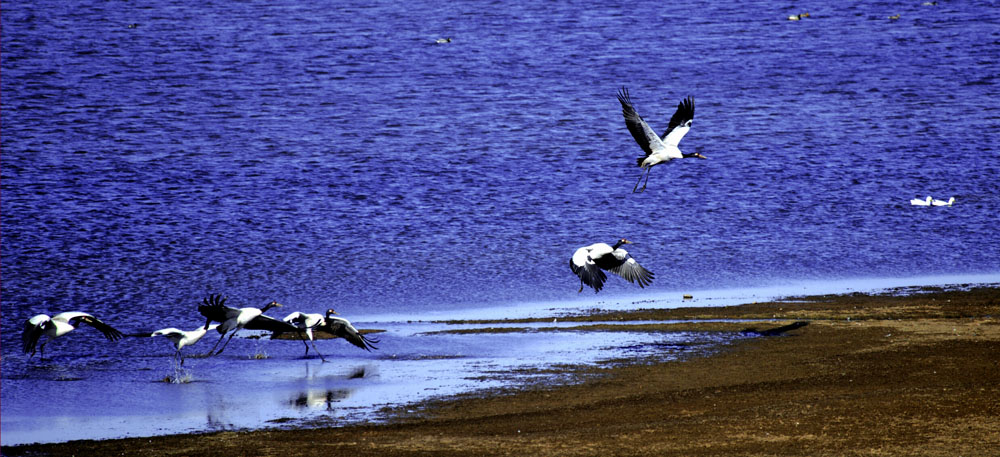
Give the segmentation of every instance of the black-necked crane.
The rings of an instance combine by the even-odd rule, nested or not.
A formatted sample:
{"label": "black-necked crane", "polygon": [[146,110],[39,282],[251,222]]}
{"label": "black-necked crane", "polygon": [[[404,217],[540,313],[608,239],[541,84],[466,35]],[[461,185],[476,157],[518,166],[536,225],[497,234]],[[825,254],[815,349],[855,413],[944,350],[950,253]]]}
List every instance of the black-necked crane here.
{"label": "black-necked crane", "polygon": [[32,357],[35,352],[35,347],[42,334],[49,337],[40,347],[40,359],[44,359],[44,347],[49,342],[72,331],[82,323],[87,324],[97,329],[110,341],[117,341],[123,337],[122,333],[88,313],[78,312],[63,312],[50,317],[44,314],[34,316],[26,321],[22,335],[23,351],[26,354],[30,353]]}
{"label": "black-necked crane", "polygon": [[176,350],[174,357],[175,361],[179,359],[179,365],[183,365],[184,359],[180,352],[182,348],[197,343],[208,331],[216,329],[221,324],[211,324],[212,320],[208,320],[205,325],[189,331],[185,331],[175,328],[166,328],[155,331],[149,336],[153,337],[158,336],[163,336],[172,342]]}
{"label": "black-necked crane", "polygon": [[294,326],[263,314],[270,308],[283,306],[275,301],[270,302],[261,308],[248,307],[240,308],[235,308],[225,305],[226,298],[221,297],[221,295],[215,294],[204,299],[203,304],[198,307],[199,312],[210,321],[220,322],[217,331],[221,334],[220,338],[209,353],[213,352],[228,332],[232,332],[224,345],[215,354],[221,354],[233,337],[240,329],[257,330],[262,330],[274,332],[288,332],[297,330]]}
{"label": "black-necked crane", "polygon": [[[313,348],[323,361],[326,362],[325,358],[318,350],[315,345],[314,338],[314,330],[323,326],[331,314],[337,314],[333,309],[328,309],[325,316],[317,313],[310,313],[294,312],[285,317],[283,321],[294,326],[298,330],[297,332],[301,338],[305,335],[309,342],[313,344]],[[306,348],[305,355],[308,355],[309,345],[303,337],[303,342]]]}
{"label": "black-necked crane", "polygon": [[680,102],[675,112],[669,121],[668,128],[662,136],[658,136],[636,111],[630,99],[628,90],[624,86],[617,96],[622,108],[627,128],[646,155],[637,158],[637,165],[643,170],[632,192],[636,192],[639,183],[645,173],[646,180],[640,192],[645,190],[651,168],[658,164],[681,158],[698,158],[705,159],[706,157],[698,153],[682,153],[678,147],[680,141],[687,134],[691,127],[694,114],[694,102],[693,97],[688,97]]}
{"label": "black-necked crane", "polygon": [[609,271],[625,279],[631,283],[636,283],[642,288],[650,284],[655,275],[643,267],[625,250],[620,247],[625,244],[634,244],[623,237],[612,246],[605,243],[597,243],[577,249],[570,260],[571,271],[580,278],[581,283],[579,292],[583,291],[584,285],[594,287],[595,293],[601,290],[607,277],[604,271]]}
{"label": "black-necked crane", "polygon": [[379,343],[379,339],[367,337],[359,332],[348,320],[340,317],[331,316],[331,314],[336,314],[333,310],[329,310],[324,323],[318,328],[339,337],[343,338],[352,344],[368,351],[372,349],[379,349],[373,345]]}

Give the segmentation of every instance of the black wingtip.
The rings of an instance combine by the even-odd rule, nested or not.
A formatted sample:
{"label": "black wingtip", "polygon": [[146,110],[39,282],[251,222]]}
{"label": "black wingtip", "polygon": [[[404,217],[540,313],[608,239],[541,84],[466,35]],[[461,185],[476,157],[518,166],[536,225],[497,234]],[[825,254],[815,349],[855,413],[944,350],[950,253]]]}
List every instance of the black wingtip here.
{"label": "black wingtip", "polygon": [[378,350],[378,347],[374,345],[380,343],[380,339],[373,337],[368,337],[363,334],[358,334],[363,344],[363,348],[369,352],[373,349]]}
{"label": "black wingtip", "polygon": [[633,105],[630,99],[629,92],[627,88],[623,86],[617,93],[617,97],[619,101],[623,107]]}
{"label": "black wingtip", "polygon": [[678,108],[679,111],[684,112],[689,119],[693,119],[695,110],[694,100],[694,96],[688,96],[679,103]]}
{"label": "black wingtip", "polygon": [[124,338],[124,334],[117,330],[109,327],[109,330],[105,334],[106,338],[111,341],[117,341]]}

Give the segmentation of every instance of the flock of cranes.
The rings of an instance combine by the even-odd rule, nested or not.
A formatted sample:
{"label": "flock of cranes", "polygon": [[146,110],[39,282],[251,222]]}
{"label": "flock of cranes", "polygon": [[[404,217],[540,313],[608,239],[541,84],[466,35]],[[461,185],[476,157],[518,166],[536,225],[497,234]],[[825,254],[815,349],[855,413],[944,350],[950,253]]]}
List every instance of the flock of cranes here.
{"label": "flock of cranes", "polygon": [[[313,340],[316,331],[323,331],[346,340],[357,347],[367,350],[376,349],[377,339],[363,335],[347,320],[333,315],[338,313],[329,308],[325,315],[293,312],[281,320],[263,314],[269,309],[283,306],[273,301],[260,308],[251,307],[235,308],[225,305],[226,299],[220,295],[209,295],[197,309],[206,319],[205,325],[192,330],[186,331],[171,327],[140,335],[153,337],[162,336],[172,342],[175,348],[174,359],[179,365],[183,365],[182,349],[198,342],[211,330],[219,331],[220,337],[208,355],[220,355],[235,334],[241,329],[271,331],[273,337],[286,333],[297,333],[304,343],[308,340],[323,361],[328,361],[317,349]],[[124,337],[122,333],[90,314],[81,312],[63,312],[51,317],[44,314],[36,315],[26,321],[22,335],[23,353],[34,356],[38,342],[43,335],[48,337],[37,349],[41,352],[40,357],[44,360],[44,348],[47,343],[74,330],[82,324],[86,324],[97,329],[110,341],[116,341]],[[229,337],[221,349],[215,350],[228,333]],[[308,355],[308,343],[305,354]]]}
{"label": "flock of cranes", "polygon": [[[235,334],[241,329],[271,331],[273,336],[294,332],[302,339],[308,353],[310,344],[323,361],[327,360],[315,346],[314,337],[316,331],[322,330],[346,340],[357,347],[370,351],[378,341],[360,334],[346,319],[333,316],[336,312],[330,308],[324,315],[295,312],[280,320],[264,315],[269,309],[283,306],[273,301],[260,308],[251,307],[235,308],[225,305],[226,299],[217,294],[206,298],[198,310],[207,320],[205,325],[187,332],[173,327],[157,330],[147,336],[163,336],[173,343],[176,350],[173,358],[183,364],[182,348],[195,344],[211,330],[216,330],[221,335],[208,355],[222,353]],[[691,128],[694,115],[694,98],[689,96],[679,103],[663,135],[658,135],[637,112],[627,91],[624,87],[617,93],[627,128],[644,153],[635,161],[642,171],[632,193],[645,192],[652,167],[681,158],[706,158],[698,153],[682,153],[677,145]],[[605,243],[597,243],[577,249],[570,260],[571,271],[581,280],[580,291],[587,285],[599,293],[607,279],[606,270],[644,288],[652,282],[654,274],[640,265],[620,246],[633,243],[623,237],[612,246]],[[22,337],[24,353],[34,355],[41,335],[49,337],[39,348],[43,359],[45,344],[73,330],[82,323],[98,329],[111,342],[122,338],[123,334],[90,314],[79,312],[63,312],[52,317],[42,314],[36,315],[26,322]],[[641,189],[637,186],[644,176],[645,180]]]}

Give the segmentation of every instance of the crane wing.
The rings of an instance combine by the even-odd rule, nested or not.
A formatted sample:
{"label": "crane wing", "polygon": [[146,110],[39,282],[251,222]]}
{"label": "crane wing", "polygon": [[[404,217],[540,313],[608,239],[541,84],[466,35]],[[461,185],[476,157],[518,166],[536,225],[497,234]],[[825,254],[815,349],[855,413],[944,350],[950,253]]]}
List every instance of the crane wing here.
{"label": "crane wing", "polygon": [[203,300],[203,304],[198,306],[198,311],[205,317],[211,321],[222,323],[239,315],[241,310],[225,305],[227,298],[221,296],[221,294],[213,294]]}
{"label": "crane wing", "polygon": [[250,330],[262,330],[269,331],[280,334],[281,333],[298,331],[299,330],[295,325],[261,314],[250,321],[244,328]]}
{"label": "crane wing", "polygon": [[24,329],[22,335],[23,352],[26,354],[33,352],[40,337],[44,332],[45,327],[51,319],[47,315],[41,314],[43,315],[37,315],[25,322]]}
{"label": "crane wing", "polygon": [[74,325],[78,325],[78,323],[85,323],[97,329],[110,341],[116,341],[120,339],[124,336],[121,332],[117,330],[93,316],[84,314],[86,315],[74,317],[71,321]]}
{"label": "crane wing", "polygon": [[366,350],[377,349],[374,344],[380,342],[375,338],[369,338],[362,334],[345,319],[337,318],[328,318],[322,329],[338,337],[343,338],[352,344],[358,347]]}
{"label": "crane wing", "polygon": [[571,270],[580,278],[583,283],[594,288],[596,293],[602,289],[607,277],[606,275],[590,256],[590,251],[587,247],[583,247],[576,250],[570,261]]}
{"label": "crane wing", "polygon": [[655,151],[663,148],[663,143],[661,139],[642,118],[637,112],[631,102],[627,88],[623,87],[617,94],[618,99],[622,107],[623,114],[627,128],[635,140],[646,154],[648,155]]}
{"label": "crane wing", "polygon": [[175,328],[165,328],[163,329],[157,330],[148,335],[151,337],[163,336],[169,339],[178,339],[182,338],[186,335],[182,330]]}
{"label": "crane wing", "polygon": [[62,321],[66,322],[75,327],[78,327],[80,323],[85,323],[97,329],[110,341],[116,341],[122,338],[123,334],[109,325],[101,321],[92,315],[87,313],[79,312],[64,312],[53,316],[53,320]]}
{"label": "crane wing", "polygon": [[670,145],[677,146],[681,140],[687,133],[691,127],[694,115],[694,98],[689,96],[679,103],[677,109],[671,118],[667,128],[662,137],[663,142]]}
{"label": "crane wing", "polygon": [[611,272],[623,278],[631,283],[636,283],[642,288],[650,284],[655,275],[637,263],[626,250],[620,248],[615,250],[609,255],[603,256],[596,260],[598,266]]}

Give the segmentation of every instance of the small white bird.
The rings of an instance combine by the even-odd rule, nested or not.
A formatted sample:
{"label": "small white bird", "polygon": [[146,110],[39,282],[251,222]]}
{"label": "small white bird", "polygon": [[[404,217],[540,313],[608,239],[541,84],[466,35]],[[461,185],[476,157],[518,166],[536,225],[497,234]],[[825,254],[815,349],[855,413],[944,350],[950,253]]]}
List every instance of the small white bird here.
{"label": "small white bird", "polygon": [[226,298],[221,297],[221,295],[212,295],[203,300],[204,304],[198,307],[199,312],[211,321],[222,323],[216,330],[222,335],[210,352],[214,351],[227,332],[232,331],[225,344],[215,354],[221,354],[233,337],[240,329],[257,330],[263,330],[275,332],[285,332],[297,330],[294,326],[262,314],[273,307],[283,306],[275,301],[271,301],[262,308],[246,307],[237,309],[225,305]]}
{"label": "small white bird", "polygon": [[[315,351],[325,363],[325,358],[318,350],[315,345],[314,338],[314,329],[318,329],[324,325],[331,314],[337,314],[333,309],[328,309],[325,316],[317,313],[310,313],[294,312],[286,316],[282,321],[294,326],[298,331],[300,338],[304,334],[312,344]],[[306,348],[305,355],[308,355],[309,346],[305,339],[302,340]]]}
{"label": "small white bird", "polygon": [[571,258],[570,265],[572,272],[580,278],[581,284],[578,292],[582,292],[585,284],[595,289],[595,293],[600,291],[607,277],[603,270],[610,271],[632,283],[637,283],[642,288],[650,284],[655,275],[641,266],[625,250],[620,248],[623,244],[634,244],[623,237],[613,246],[603,243],[597,243],[577,249]]}
{"label": "small white bird", "polygon": [[945,201],[936,199],[932,200],[931,204],[934,206],[952,206],[955,200],[955,197],[951,197],[949,200]]}
{"label": "small white bird", "polygon": [[192,345],[196,343],[209,331],[217,328],[220,324],[211,324],[210,319],[206,325],[190,331],[185,331],[174,328],[166,328],[155,331],[149,336],[153,337],[158,336],[163,336],[173,343],[176,349],[174,357],[176,361],[179,359],[179,363],[182,367],[184,359],[181,353],[181,348]]}
{"label": "small white bird", "polygon": [[47,343],[74,330],[81,323],[85,323],[97,329],[110,341],[117,341],[123,337],[122,333],[87,313],[79,312],[63,312],[51,317],[44,314],[37,315],[26,321],[22,335],[23,351],[26,354],[30,353],[29,358],[34,355],[37,342],[43,334],[49,338],[39,346],[40,358],[44,360],[44,348]]}
{"label": "small white bird", "polygon": [[931,205],[932,197],[927,195],[926,199],[911,199],[910,201],[911,205],[916,206],[929,206]]}
{"label": "small white bird", "polygon": [[[662,137],[656,134],[637,112],[633,106],[627,89],[623,87],[617,96],[622,108],[627,128],[635,140],[646,154],[642,157],[637,158],[637,164],[643,171],[638,179],[641,181],[644,173],[646,177],[646,182],[640,192],[645,190],[651,168],[658,164],[681,158],[698,158],[705,159],[706,157],[698,153],[682,153],[678,147],[680,141],[687,134],[691,127],[694,114],[694,104],[693,97],[689,97],[681,101],[669,122],[668,127]],[[634,187],[633,192],[638,188],[638,180]]]}

